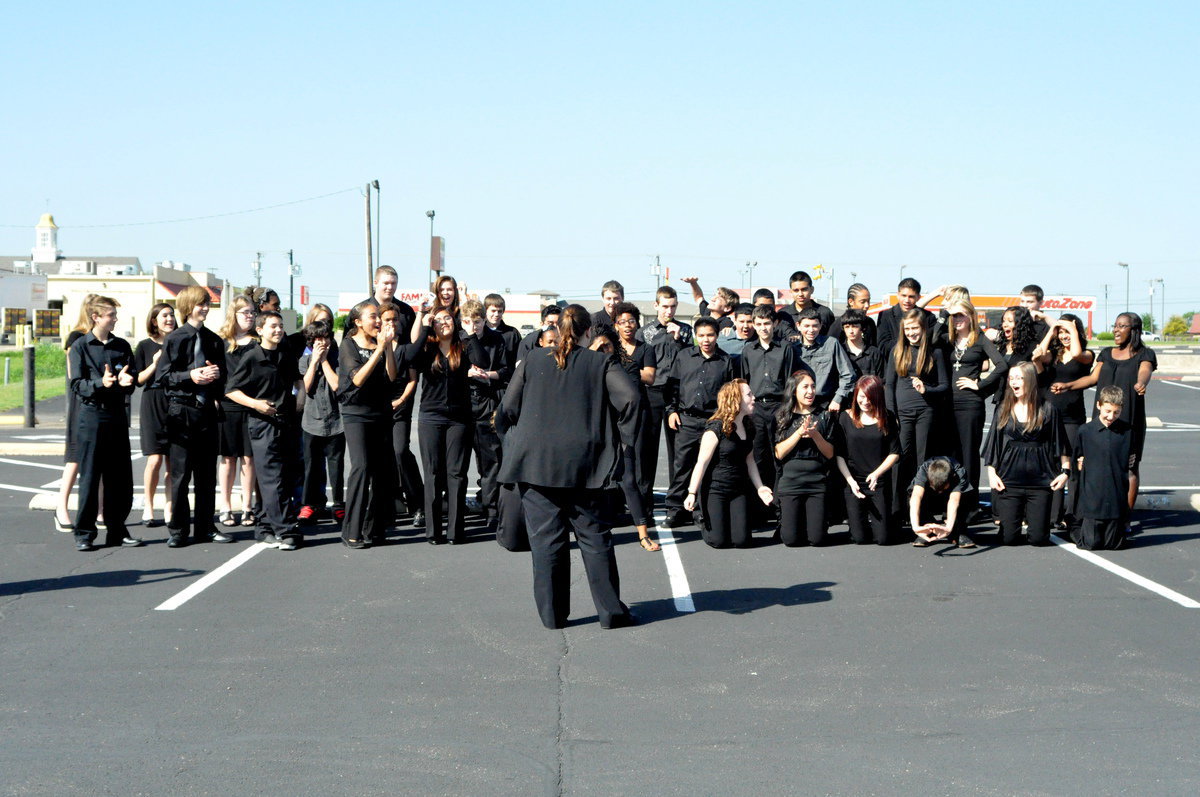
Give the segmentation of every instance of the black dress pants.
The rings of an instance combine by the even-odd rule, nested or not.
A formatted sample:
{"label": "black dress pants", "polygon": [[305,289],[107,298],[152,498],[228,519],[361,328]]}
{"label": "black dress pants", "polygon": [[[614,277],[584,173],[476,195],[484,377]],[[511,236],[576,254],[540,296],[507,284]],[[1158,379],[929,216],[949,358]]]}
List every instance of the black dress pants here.
{"label": "black dress pants", "polygon": [[[426,525],[426,538],[433,540],[447,539],[456,543],[465,541],[465,505],[468,469],[473,423],[435,423],[419,422],[419,445],[424,473]],[[443,518],[442,497],[446,497],[448,514]]]}
{"label": "black dress pants", "polygon": [[[210,405],[200,408],[186,403],[173,401],[169,404],[167,425],[169,445],[171,516],[167,523],[169,536],[186,539],[190,533],[197,539],[209,537],[216,532],[214,521],[216,477],[216,464],[218,445],[218,422],[216,408]],[[194,503],[189,515],[189,483],[193,485]]]}
{"label": "black dress pants", "polygon": [[850,535],[854,544],[865,545],[873,542],[879,545],[886,545],[893,534],[892,483],[890,471],[878,480],[875,491],[868,490],[865,484],[859,484],[860,491],[867,497],[859,499],[848,486],[843,488],[843,493]]}
{"label": "black dress pants", "polygon": [[984,400],[957,401],[953,406],[954,428],[954,444],[950,452],[951,456],[967,470],[973,490],[965,495],[960,506],[960,511],[966,512],[968,516],[978,508],[979,500],[979,488],[982,472],[981,452],[986,410]]}
{"label": "black dress pants", "polygon": [[552,629],[564,627],[570,613],[570,535],[573,531],[581,554],[593,600],[601,625],[608,625],[629,611],[619,598],[619,575],[610,532],[602,519],[604,502],[603,491],[571,488],[553,488],[522,484],[520,488],[527,523],[532,554],[535,601],[542,623]]}
{"label": "black dress pants", "polygon": [[258,516],[257,538],[261,540],[269,533],[278,538],[298,538],[302,535],[294,524],[288,522],[288,511],[294,480],[294,465],[296,458],[293,450],[294,436],[294,426],[282,420],[267,421],[249,413],[247,420],[252,456],[254,460],[257,486],[261,501],[262,511]]}
{"label": "black dress pants", "polygon": [[1028,538],[1031,545],[1050,545],[1050,516],[1052,492],[1049,486],[1039,487],[1026,487],[1006,485],[1003,491],[993,492],[996,509],[1000,519],[1000,532],[1003,545],[1016,545],[1021,543],[1022,520],[1028,527]]}
{"label": "black dress pants", "polygon": [[404,417],[394,418],[392,430],[392,444],[395,460],[395,468],[399,478],[399,489],[396,493],[396,498],[402,498],[406,511],[413,512],[423,506],[425,489],[417,459],[411,448],[411,433],[412,427],[411,410]]}
{"label": "black dress pants", "polygon": [[640,456],[642,465],[639,481],[645,507],[651,512],[654,505],[654,484],[656,479],[660,446],[660,437],[665,435],[668,467],[666,482],[669,486],[674,480],[676,457],[676,431],[669,428],[665,421],[665,411],[666,403],[662,387],[647,387],[647,415],[642,419],[645,427],[639,438],[641,449]]}
{"label": "black dress pants", "polygon": [[343,423],[350,468],[348,476],[346,513],[342,528],[342,540],[357,540],[382,541],[393,517],[393,502],[396,483],[395,462],[391,445],[391,419],[387,417],[361,420],[343,417]]}
{"label": "black dress pants", "polygon": [[[902,408],[897,413],[901,454],[900,460],[896,468],[897,477],[893,490],[896,498],[905,491],[915,476],[919,467],[929,456],[929,443],[934,421],[934,409],[929,406],[914,408]],[[898,506],[899,500],[892,504]]]}
{"label": "black dress pants", "polygon": [[702,530],[704,540],[711,548],[747,548],[753,545],[749,516],[749,496],[745,490],[728,491],[710,488],[705,493],[705,517],[706,523]]}
{"label": "black dress pants", "polygon": [[706,422],[704,418],[680,413],[680,428],[676,431],[675,452],[675,469],[665,503],[668,512],[682,510],[694,468],[698,458],[700,442]]}
{"label": "black dress pants", "polygon": [[777,496],[780,509],[780,522],[779,526],[780,538],[784,545],[790,547],[802,546],[806,543],[813,546],[820,546],[826,544],[828,537],[825,513],[825,493],[823,489],[819,493],[804,495],[789,495]]}
{"label": "black dress pants", "polygon": [[495,431],[490,418],[486,421],[476,421],[473,432],[472,445],[475,457],[476,467],[479,474],[477,499],[490,524],[495,524],[498,514],[498,474],[501,464],[501,439]]}
{"label": "black dress pants", "polygon": [[78,506],[75,518],[75,537],[77,541],[93,542],[97,535],[96,520],[99,508],[100,488],[103,483],[104,515],[107,530],[106,543],[112,545],[119,544],[128,535],[125,523],[132,504],[132,469],[130,455],[129,431],[124,415],[114,417],[80,401],[73,420],[76,426],[74,438],[79,467],[77,481],[79,487]]}
{"label": "black dress pants", "polygon": [[774,488],[776,479],[776,462],[774,454],[774,446],[776,422],[775,415],[779,407],[778,402],[756,400],[752,417],[755,431],[754,444],[754,458],[763,484]]}
{"label": "black dress pants", "polygon": [[[345,474],[344,469],[345,447],[345,434],[341,433],[327,437],[314,435],[304,432],[302,438],[304,457],[304,469],[303,488],[301,501],[303,505],[322,509],[330,498],[334,506],[343,506],[345,502],[344,492]],[[327,498],[327,486],[329,494]]]}

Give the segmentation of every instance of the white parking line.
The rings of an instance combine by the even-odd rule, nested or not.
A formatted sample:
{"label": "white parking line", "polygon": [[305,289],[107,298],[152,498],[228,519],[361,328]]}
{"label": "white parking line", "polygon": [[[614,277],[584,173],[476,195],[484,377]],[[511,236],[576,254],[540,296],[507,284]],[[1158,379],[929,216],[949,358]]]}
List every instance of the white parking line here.
{"label": "white parking line", "polygon": [[63,468],[63,464],[51,465],[49,464],[4,458],[0,458],[0,463],[19,465],[29,467],[46,469],[61,472]]}
{"label": "white parking line", "polygon": [[216,569],[207,574],[194,583],[163,603],[155,607],[155,611],[171,611],[182,605],[248,561],[259,553],[272,547],[263,543],[256,543]]}
{"label": "white parking line", "polygon": [[1099,556],[1093,552],[1081,550],[1073,543],[1064,540],[1056,535],[1052,535],[1051,539],[1059,547],[1097,566],[1180,605],[1187,608],[1200,608],[1200,602],[1179,593]]}
{"label": "white parking line", "polygon": [[8,490],[38,494],[55,495],[57,491],[7,484],[0,484],[0,490]]}
{"label": "white parking line", "polygon": [[660,545],[663,559],[667,569],[676,611],[687,613],[691,613],[696,611],[690,587],[674,537],[670,530],[658,524],[657,520],[662,520],[666,513],[659,513],[654,529]]}
{"label": "white parking line", "polygon": [[1177,386],[1182,388],[1196,390],[1200,390],[1200,385],[1186,384],[1177,381],[1165,380],[1154,380],[1158,383]]}

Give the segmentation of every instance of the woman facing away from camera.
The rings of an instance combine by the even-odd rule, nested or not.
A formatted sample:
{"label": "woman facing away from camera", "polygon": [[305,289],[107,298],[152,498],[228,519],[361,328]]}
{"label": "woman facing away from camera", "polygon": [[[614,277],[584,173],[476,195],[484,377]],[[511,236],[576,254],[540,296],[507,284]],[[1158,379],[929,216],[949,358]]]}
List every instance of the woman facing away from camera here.
{"label": "woman facing away from camera", "polygon": [[637,394],[626,375],[609,356],[581,346],[590,326],[590,314],[581,305],[568,305],[560,315],[557,341],[554,347],[532,350],[517,367],[496,417],[497,429],[506,436],[500,482],[519,485],[532,553],[535,602],[543,625],[551,629],[564,628],[570,613],[570,533],[575,533],[601,628],[611,629],[637,622],[619,597],[619,575],[611,537],[611,519],[605,516],[605,490],[615,486],[621,458],[620,445],[635,446],[639,410]]}

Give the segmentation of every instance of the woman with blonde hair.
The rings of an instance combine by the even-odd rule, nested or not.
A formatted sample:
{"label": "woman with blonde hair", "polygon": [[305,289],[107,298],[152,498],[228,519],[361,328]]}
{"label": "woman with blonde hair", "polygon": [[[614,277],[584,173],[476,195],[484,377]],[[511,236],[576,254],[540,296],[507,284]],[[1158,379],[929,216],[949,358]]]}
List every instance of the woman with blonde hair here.
{"label": "woman with blonde hair", "polygon": [[[751,419],[754,407],[754,397],[746,380],[738,378],[723,384],[717,394],[717,408],[705,426],[684,505],[686,511],[695,511],[698,495],[702,496],[706,521],[703,531],[705,542],[713,548],[745,548],[753,545],[749,515],[749,498],[752,490],[766,506],[774,500],[771,488],[763,484],[753,455],[755,427]],[[711,462],[712,472],[707,474]]]}
{"label": "woman with blonde hair", "polygon": [[1021,541],[1022,523],[1027,524],[1029,544],[1049,545],[1052,492],[1061,490],[1068,480],[1070,451],[1061,416],[1057,408],[1038,397],[1036,368],[1031,362],[1021,362],[1009,369],[1006,389],[992,421],[984,455],[993,502],[1000,519],[1001,538],[1004,545],[1016,545]]}
{"label": "woman with blonde hair", "polygon": [[[222,395],[220,401],[222,416],[219,426],[218,446],[219,520],[222,525],[229,527],[236,525],[232,510],[232,486],[240,463],[242,491],[241,526],[254,526],[255,520],[253,497],[255,478],[247,421],[246,407]],[[219,337],[225,342],[228,373],[232,373],[251,345],[256,342],[255,331],[256,309],[251,298],[243,294],[235,297],[227,310],[225,319],[218,333]]]}
{"label": "woman with blonde hair", "polygon": [[[70,387],[72,379],[69,357],[67,359],[66,390],[66,440],[64,456],[64,464],[59,491],[59,500],[55,515],[55,528],[61,532],[72,532],[74,528],[69,509],[69,499],[77,478],[79,462],[75,430],[75,419],[78,413],[78,398]],[[90,292],[81,299],[77,323],[68,334],[64,342],[64,350],[69,351],[74,343],[92,330],[93,322],[89,309],[93,302],[100,295]]]}

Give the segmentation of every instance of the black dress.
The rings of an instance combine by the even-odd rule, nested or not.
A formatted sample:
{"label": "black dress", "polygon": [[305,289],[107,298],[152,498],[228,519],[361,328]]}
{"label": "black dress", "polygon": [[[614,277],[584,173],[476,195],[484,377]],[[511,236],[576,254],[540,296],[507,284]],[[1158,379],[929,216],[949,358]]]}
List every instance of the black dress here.
{"label": "black dress", "polygon": [[[646,368],[657,368],[657,360],[654,348],[645,342],[635,340],[633,353],[626,353],[623,349],[623,344],[618,340],[615,344],[618,350],[614,357],[615,361],[627,375],[638,396],[638,427],[635,446],[622,448],[623,468],[620,481],[627,508],[635,526],[651,525],[651,515],[647,508],[648,504],[642,490],[645,472],[650,466],[642,457],[646,449],[645,436],[651,433],[652,423],[647,386],[641,381],[641,369]],[[653,434],[659,430],[654,425]]]}
{"label": "black dress", "polygon": [[1049,542],[1050,515],[1052,498],[1050,484],[1061,472],[1061,457],[1070,453],[1061,415],[1053,405],[1044,402],[1041,406],[1043,421],[1037,429],[1026,431],[1023,424],[1013,416],[1001,427],[999,423],[999,409],[993,418],[984,454],[984,463],[994,469],[1005,488],[992,496],[1001,522],[1001,534],[1004,544],[1015,544],[1020,541],[1022,522],[1027,523],[1030,544],[1043,545]]}
{"label": "black dress", "polygon": [[[1149,362],[1152,370],[1157,370],[1157,359],[1154,351],[1150,347],[1144,346],[1125,360],[1117,360],[1112,355],[1114,347],[1107,347],[1100,352],[1097,365],[1103,365],[1096,387],[1097,395],[1102,388],[1113,384],[1126,394],[1119,418],[1131,426],[1131,453],[1135,458],[1133,473],[1138,473],[1137,469],[1143,454],[1147,426],[1145,400],[1144,395],[1139,395],[1134,387],[1137,382],[1141,362]],[[1098,418],[1098,408],[1093,408],[1093,419]]]}
{"label": "black dress", "polygon": [[[252,457],[247,421],[247,411],[245,407],[222,395],[220,401],[222,416],[220,423],[218,454],[223,457]],[[241,359],[256,342],[252,339],[249,343],[238,345],[231,351],[227,349],[226,356],[228,371],[231,375],[236,370]]]}
{"label": "black dress", "polygon": [[[79,462],[76,442],[75,421],[78,411],[78,399],[71,387],[71,375],[68,370],[66,377],[66,408],[65,412],[66,434],[64,462],[68,464]],[[64,344],[64,350],[69,351],[74,343],[88,333],[78,330],[73,330],[68,335]]]}
{"label": "black dress", "polygon": [[887,457],[901,454],[897,421],[892,413],[887,413],[884,422],[887,434],[882,434],[879,424],[856,427],[849,412],[842,412],[838,414],[834,443],[835,453],[844,460],[859,489],[867,498],[859,499],[847,484],[843,491],[851,539],[856,544],[887,544],[892,525],[893,473],[895,465],[879,478],[874,491],[868,488],[867,477],[877,469]]}
{"label": "black dress", "polygon": [[1048,385],[1058,382],[1068,383],[1085,377],[1092,368],[1076,357],[1066,362],[1054,360],[1044,366],[1047,388],[1043,393],[1044,400],[1056,407],[1062,417],[1071,456],[1069,480],[1065,490],[1056,491],[1053,497],[1051,519],[1054,524],[1067,523],[1074,512],[1074,505],[1078,492],[1078,476],[1075,453],[1080,429],[1087,419],[1083,390],[1072,390],[1056,394],[1048,389]]}
{"label": "black dress", "polygon": [[754,448],[755,426],[751,418],[746,417],[742,423],[744,437],[740,434],[736,425],[725,435],[721,420],[710,420],[705,424],[704,433],[713,433],[718,441],[701,489],[705,511],[705,527],[703,531],[705,542],[713,548],[748,547],[752,542],[748,510],[753,488],[748,469],[747,458],[752,455]]}
{"label": "black dress", "polygon": [[[139,413],[140,441],[143,456],[168,454],[167,421],[168,403],[165,392],[153,376],[142,386]],[[162,344],[148,338],[139,342],[134,354],[134,372],[139,373],[149,367],[156,353],[162,349]]]}

